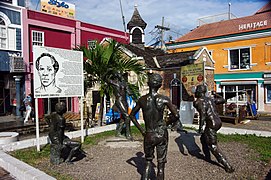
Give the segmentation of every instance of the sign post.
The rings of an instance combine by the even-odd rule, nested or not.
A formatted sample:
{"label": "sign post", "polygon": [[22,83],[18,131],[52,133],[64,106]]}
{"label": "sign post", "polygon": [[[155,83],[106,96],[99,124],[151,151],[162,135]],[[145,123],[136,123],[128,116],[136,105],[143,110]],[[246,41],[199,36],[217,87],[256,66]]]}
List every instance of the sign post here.
{"label": "sign post", "polygon": [[35,116],[36,130],[36,141],[37,151],[40,151],[39,135],[39,126],[38,111],[38,100],[39,99],[35,98]]}
{"label": "sign post", "polygon": [[84,126],[83,119],[83,107],[84,109],[83,104],[83,96],[81,96],[80,99],[80,110],[81,124],[81,141],[83,144],[84,140],[84,127],[83,124]]}

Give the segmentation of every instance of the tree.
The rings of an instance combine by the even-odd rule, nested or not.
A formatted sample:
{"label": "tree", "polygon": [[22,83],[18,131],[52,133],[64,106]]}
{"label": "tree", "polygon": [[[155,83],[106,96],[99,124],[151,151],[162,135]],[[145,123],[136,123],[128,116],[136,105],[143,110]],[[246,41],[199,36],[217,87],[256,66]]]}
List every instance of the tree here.
{"label": "tree", "polygon": [[113,92],[113,87],[107,83],[111,79],[112,79],[115,72],[125,73],[134,72],[137,76],[137,80],[136,84],[132,84],[128,83],[130,90],[134,96],[132,97],[136,99],[139,95],[139,88],[143,83],[146,77],[144,70],[146,68],[135,59],[133,59],[125,54],[123,50],[124,46],[114,40],[109,40],[102,44],[96,43],[96,48],[88,48],[84,46],[78,47],[77,50],[83,51],[84,61],[84,70],[87,75],[85,82],[85,86],[91,86],[95,83],[100,83],[100,95],[101,99],[100,110],[100,114],[98,124],[102,125],[104,102],[103,100],[105,95],[107,94],[111,96]]}

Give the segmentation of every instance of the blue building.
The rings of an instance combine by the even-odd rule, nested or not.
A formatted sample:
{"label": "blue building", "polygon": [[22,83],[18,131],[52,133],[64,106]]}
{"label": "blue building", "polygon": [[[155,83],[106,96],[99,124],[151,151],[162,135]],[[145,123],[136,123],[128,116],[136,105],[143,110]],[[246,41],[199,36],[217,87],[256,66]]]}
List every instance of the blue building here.
{"label": "blue building", "polygon": [[22,10],[25,6],[25,0],[1,0],[0,5],[0,115],[4,115],[12,113],[18,116],[20,115],[19,109],[24,90],[25,66],[22,53]]}

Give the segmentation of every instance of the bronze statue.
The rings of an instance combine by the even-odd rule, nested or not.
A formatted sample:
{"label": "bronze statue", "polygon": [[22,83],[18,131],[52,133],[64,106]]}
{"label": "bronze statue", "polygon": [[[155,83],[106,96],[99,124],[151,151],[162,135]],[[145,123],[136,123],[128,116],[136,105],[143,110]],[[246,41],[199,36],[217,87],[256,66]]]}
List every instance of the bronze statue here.
{"label": "bronze statue", "polygon": [[[160,87],[161,87],[162,83],[162,77],[158,74],[150,74],[148,82],[149,89],[149,93],[141,97],[138,101],[136,105],[132,110],[130,116],[132,121],[135,125],[140,131],[144,137],[144,149],[146,164],[145,171],[143,175],[143,179],[150,179],[152,161],[154,157],[154,150],[156,146],[158,166],[157,176],[157,180],[164,180],[164,171],[166,160],[168,144],[168,135],[167,124],[165,121],[163,115],[166,106],[169,109],[175,118],[175,121],[179,120],[179,115],[176,109],[168,97],[162,95],[157,92]],[[142,109],[144,121],[145,121],[145,131],[143,128],[136,120],[135,115],[140,109]]]}
{"label": "bronze statue", "polygon": [[[213,93],[211,98],[206,95],[207,91],[207,87],[204,85],[198,85],[196,88],[195,94],[196,100],[193,105],[197,110],[198,111],[200,116],[199,133],[201,133],[202,134],[200,139],[202,144],[203,152],[207,161],[211,161],[210,150],[220,164],[221,163],[224,167],[226,171],[226,172],[231,173],[235,170],[234,169],[229,163],[226,158],[222,153],[217,144],[217,131],[221,128],[222,124],[221,120],[216,110],[216,104],[222,104],[226,102],[224,98],[223,99],[220,95]],[[203,132],[203,126],[205,122],[205,128]]]}
{"label": "bronze statue", "polygon": [[108,83],[112,85],[113,85],[114,89],[113,91],[116,99],[115,102],[115,104],[121,114],[121,119],[119,123],[119,125],[116,130],[116,136],[119,137],[121,136],[121,133],[125,125],[125,134],[127,139],[129,140],[133,140],[133,138],[131,134],[130,125],[131,120],[128,113],[128,104],[126,98],[126,97],[129,93],[129,89],[126,81],[123,76],[120,72],[116,72],[114,76],[114,79],[109,81]]}
{"label": "bronze statue", "polygon": [[67,111],[65,103],[61,102],[55,105],[55,108],[56,112],[54,112],[49,115],[45,116],[45,120],[49,125],[49,138],[51,142],[50,155],[50,162],[53,164],[59,164],[64,161],[64,156],[65,156],[64,151],[69,148],[69,153],[67,157],[68,158],[65,158],[65,162],[70,163],[72,163],[72,159],[76,152],[79,151],[83,153],[81,149],[81,143],[79,142],[74,141],[70,140],[67,136],[65,136],[64,132],[66,125],[66,121],[64,117],[63,118],[63,114]]}

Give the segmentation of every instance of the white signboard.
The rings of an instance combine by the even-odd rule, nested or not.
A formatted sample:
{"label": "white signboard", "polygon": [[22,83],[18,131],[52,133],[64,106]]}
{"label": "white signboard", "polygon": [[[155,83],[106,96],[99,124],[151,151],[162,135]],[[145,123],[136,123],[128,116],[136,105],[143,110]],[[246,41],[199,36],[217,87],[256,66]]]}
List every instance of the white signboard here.
{"label": "white signboard", "polygon": [[37,98],[70,97],[79,96],[83,96],[84,87],[83,66],[83,52],[79,51],[68,50],[48,47],[34,46],[33,49],[33,54],[34,76],[34,97]]}

